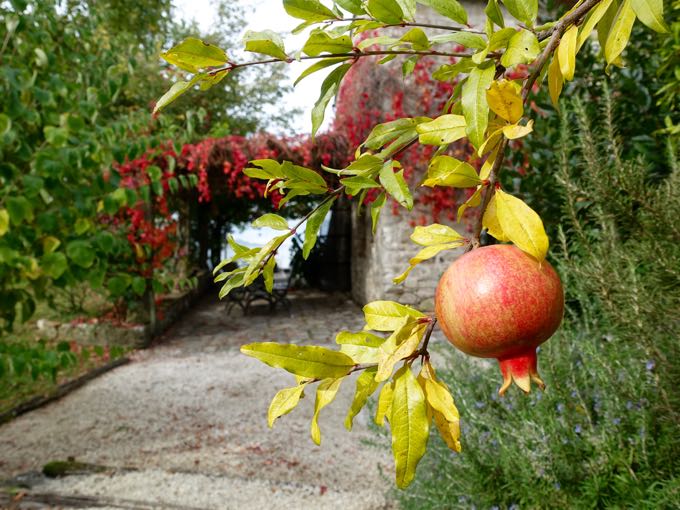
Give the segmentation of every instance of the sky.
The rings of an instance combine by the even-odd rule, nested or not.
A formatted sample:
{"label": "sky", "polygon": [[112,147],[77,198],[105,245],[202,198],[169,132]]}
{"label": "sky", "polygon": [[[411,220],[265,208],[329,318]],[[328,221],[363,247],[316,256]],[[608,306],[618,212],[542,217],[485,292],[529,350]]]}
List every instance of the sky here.
{"label": "sky", "polygon": [[[304,33],[294,36],[289,32],[301,21],[290,17],[283,8],[281,0],[232,0],[240,3],[250,9],[247,16],[248,23],[243,28],[243,34],[248,30],[260,31],[270,29],[280,34],[284,40],[286,50],[290,55],[303,46],[306,37]],[[292,93],[283,99],[291,106],[301,110],[301,114],[293,117],[290,123],[290,132],[280,134],[309,133],[311,129],[311,110],[319,94],[320,87],[325,75],[321,72],[312,75],[299,83]],[[214,10],[211,0],[174,0],[176,15],[188,20],[195,20],[203,30],[207,30],[212,22]],[[232,233],[237,241],[250,246],[263,245],[278,233],[269,229],[257,229],[247,227],[242,230]],[[276,255],[277,263],[280,267],[289,267],[291,242],[286,241]],[[294,62],[288,66],[290,84],[310,64]],[[329,125],[329,121],[332,117],[332,112],[329,108],[322,129]],[[327,224],[321,230],[322,235],[327,228]],[[253,60],[258,57],[253,53]],[[224,257],[231,255],[225,252]],[[291,220],[291,226],[296,222]]]}

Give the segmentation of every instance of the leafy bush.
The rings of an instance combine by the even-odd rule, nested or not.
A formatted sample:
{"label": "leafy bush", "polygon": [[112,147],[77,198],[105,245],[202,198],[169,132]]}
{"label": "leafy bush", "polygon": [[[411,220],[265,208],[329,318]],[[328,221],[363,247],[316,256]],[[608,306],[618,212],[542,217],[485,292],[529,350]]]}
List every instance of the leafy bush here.
{"label": "leafy bush", "polygon": [[462,419],[462,455],[452,454],[439,439],[432,449],[437,453],[425,459],[412,490],[396,494],[405,509],[493,507],[498,508],[677,508],[680,504],[680,443],[677,439],[677,425],[680,421],[680,371],[674,362],[680,354],[680,283],[677,269],[680,258],[680,232],[676,223],[680,213],[680,168],[669,146],[670,171],[664,180],[651,184],[648,166],[641,158],[624,157],[616,135],[609,97],[605,92],[604,111],[593,128],[582,103],[577,101],[561,115],[561,146],[552,163],[557,170],[563,222],[559,232],[558,267],[566,285],[568,309],[566,324],[541,350],[539,360],[548,388],[546,392],[497,398],[498,374],[494,365],[452,353],[444,379],[450,382]]}

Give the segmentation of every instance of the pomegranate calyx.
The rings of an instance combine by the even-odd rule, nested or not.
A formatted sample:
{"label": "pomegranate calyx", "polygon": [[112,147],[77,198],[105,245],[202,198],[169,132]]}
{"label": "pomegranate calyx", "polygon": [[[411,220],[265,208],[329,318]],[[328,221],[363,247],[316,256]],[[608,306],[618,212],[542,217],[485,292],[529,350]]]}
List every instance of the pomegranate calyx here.
{"label": "pomegranate calyx", "polygon": [[526,393],[530,392],[532,380],[541,390],[545,389],[545,384],[540,377],[537,370],[537,356],[535,350],[531,351],[498,360],[503,377],[503,384],[499,391],[499,395],[503,395],[513,382]]}

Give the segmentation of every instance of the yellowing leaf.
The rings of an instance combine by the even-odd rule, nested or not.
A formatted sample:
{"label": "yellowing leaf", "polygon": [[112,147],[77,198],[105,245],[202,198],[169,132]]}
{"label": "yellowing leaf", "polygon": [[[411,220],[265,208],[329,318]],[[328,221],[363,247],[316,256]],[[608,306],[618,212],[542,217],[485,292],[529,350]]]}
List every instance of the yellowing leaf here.
{"label": "yellowing leaf", "polygon": [[454,242],[462,240],[462,236],[452,228],[448,226],[435,223],[427,226],[416,226],[410,237],[413,242],[422,246],[429,246]]}
{"label": "yellowing leaf", "polygon": [[471,143],[478,148],[484,142],[484,134],[488,124],[489,108],[486,96],[486,92],[493,80],[495,72],[495,66],[489,66],[485,68],[474,68],[470,73],[462,88],[461,102],[463,111],[466,121],[466,132]]}
{"label": "yellowing leaf", "polygon": [[426,328],[426,324],[410,324],[404,327],[408,329],[408,337],[401,343],[397,347],[394,351],[385,356],[380,360],[375,378],[376,381],[381,382],[387,380],[391,375],[395,365],[403,359],[413,354],[417,349]]}
{"label": "yellowing leaf", "polygon": [[304,389],[304,385],[299,385],[295,387],[282,389],[274,397],[269,407],[268,414],[268,425],[271,429],[276,419],[291,412],[298,404]]}
{"label": "yellowing leaf", "polygon": [[442,438],[450,449],[456,452],[461,452],[460,435],[460,425],[458,420],[451,422],[446,420],[442,414],[437,412],[433,412],[434,423],[439,431]]}
{"label": "yellowing leaf", "polygon": [[503,127],[503,134],[509,139],[517,139],[525,136],[532,132],[533,128],[533,119],[528,121],[527,125],[523,126],[518,124],[514,124]]}
{"label": "yellowing leaf", "polygon": [[385,417],[390,418],[393,396],[394,382],[391,383],[385,383],[382,388],[379,395],[378,402],[376,410],[375,423],[380,426],[384,426],[384,421]]}
{"label": "yellowing leaf", "polygon": [[548,249],[549,241],[544,229],[542,221],[538,214],[521,200],[498,189],[495,193],[497,197],[496,203],[497,217],[503,232],[517,247],[541,261],[545,259]]}
{"label": "yellowing leaf", "polygon": [[192,37],[189,37],[160,56],[169,63],[191,73],[196,73],[201,69],[211,67],[218,67],[227,64],[228,58],[226,54],[222,49]]}
{"label": "yellowing leaf", "polygon": [[563,34],[557,50],[557,55],[559,62],[560,70],[564,80],[569,81],[573,79],[575,70],[575,60],[577,48],[578,27],[574,24]]}
{"label": "yellowing leaf", "polygon": [[629,40],[632,29],[636,16],[631,4],[631,0],[624,0],[619,9],[613,22],[608,34],[605,46],[605,58],[608,64],[613,64],[625,48]]}
{"label": "yellowing leaf", "polygon": [[345,427],[351,431],[354,417],[358,414],[379,385],[379,383],[375,379],[375,375],[377,368],[373,367],[366,370],[357,378],[354,398],[345,420]]}
{"label": "yellowing leaf", "polygon": [[523,104],[519,89],[516,83],[508,80],[503,80],[499,81],[494,81],[487,92],[487,99],[490,109],[500,117],[508,122],[515,123],[519,121],[523,114]]}
{"label": "yellowing leaf", "polygon": [[540,46],[536,35],[531,32],[522,29],[513,35],[510,39],[506,50],[501,57],[501,63],[504,67],[509,68],[518,64],[528,64],[533,62],[540,52]]}
{"label": "yellowing leaf", "polygon": [[174,83],[171,87],[156,103],[153,110],[154,114],[159,112],[173,102],[182,95],[191,89],[200,79],[202,75],[196,75],[191,81],[179,81]]}
{"label": "yellowing leaf", "polygon": [[461,115],[445,114],[431,121],[422,123],[416,126],[416,130],[419,135],[419,141],[422,144],[437,145],[442,145],[451,143],[465,137],[466,133],[466,123],[465,118]]}
{"label": "yellowing leaf", "polygon": [[275,368],[281,368],[296,375],[318,379],[327,378],[337,378],[346,375],[354,365],[353,359],[343,353],[316,346],[302,346],[291,344],[281,344],[273,342],[245,344],[240,349],[242,353],[255,358]]}
{"label": "yellowing leaf", "polygon": [[632,7],[636,15],[640,20],[640,21],[653,30],[660,33],[664,33],[668,32],[668,28],[664,22],[663,17],[663,0],[632,0]]}
{"label": "yellowing leaf", "polygon": [[469,164],[446,155],[441,155],[433,158],[429,165],[427,177],[423,182],[423,186],[433,187],[438,186],[462,188],[475,186],[481,182],[474,168]]}
{"label": "yellowing leaf", "polygon": [[486,228],[489,234],[499,241],[506,242],[510,240],[504,233],[498,220],[496,206],[497,200],[497,196],[495,193],[490,200],[484,213],[483,220],[483,227]]}
{"label": "yellowing leaf", "polygon": [[481,195],[483,187],[479,186],[478,188],[469,199],[460,206],[457,212],[457,222],[460,222],[467,208],[480,206],[481,200]]}
{"label": "yellowing leaf", "polygon": [[363,310],[367,327],[372,330],[379,331],[394,331],[402,327],[404,318],[415,319],[426,316],[424,314],[410,307],[391,301],[374,301],[364,306]]}
{"label": "yellowing leaf", "polygon": [[489,179],[490,173],[492,168],[495,161],[498,156],[498,152],[499,147],[497,146],[489,155],[481,167],[479,176],[482,181]]}
{"label": "yellowing leaf", "polygon": [[270,213],[266,213],[252,222],[252,226],[256,228],[266,227],[278,230],[290,230],[287,221],[282,217],[278,215]]}
{"label": "yellowing leaf", "polygon": [[611,4],[613,0],[602,0],[588,15],[580,29],[577,42],[576,51],[578,52],[590,35],[595,27],[602,18]]}
{"label": "yellowing leaf", "polygon": [[394,278],[393,281],[396,284],[403,282],[414,267],[424,261],[432,258],[439,254],[441,251],[458,248],[464,243],[464,239],[461,238],[460,240],[445,244],[440,244],[428,246],[419,251],[414,257],[409,260],[409,267],[400,275]]}
{"label": "yellowing leaf", "polygon": [[392,436],[392,449],[395,461],[397,486],[402,489],[407,487],[414,479],[417,465],[424,454],[429,436],[429,425],[424,394],[409,366],[404,366],[394,376],[394,389],[390,421]]}
{"label": "yellowing leaf", "polygon": [[0,209],[0,237],[4,236],[7,232],[9,229],[10,220],[8,212],[6,209]]}
{"label": "yellowing leaf", "polygon": [[556,108],[559,109],[559,99],[564,83],[562,74],[560,70],[559,59],[555,54],[550,64],[548,70],[548,85],[551,101]]}
{"label": "yellowing leaf", "polygon": [[312,419],[310,431],[312,439],[317,445],[320,445],[321,439],[321,434],[318,422],[318,418],[320,411],[334,400],[342,381],[345,378],[340,378],[336,379],[325,379],[319,383],[316,394],[314,414]]}

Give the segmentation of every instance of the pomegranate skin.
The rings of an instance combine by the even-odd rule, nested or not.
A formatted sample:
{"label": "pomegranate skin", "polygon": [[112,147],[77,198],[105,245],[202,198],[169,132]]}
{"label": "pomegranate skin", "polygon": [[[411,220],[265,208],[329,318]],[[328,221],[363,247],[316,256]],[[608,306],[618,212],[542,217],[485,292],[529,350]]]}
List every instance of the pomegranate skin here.
{"label": "pomegranate skin", "polygon": [[564,300],[562,285],[558,275],[547,261],[539,262],[513,245],[494,245],[473,250],[465,254],[451,264],[440,279],[435,296],[435,311],[439,324],[449,341],[460,350],[472,356],[498,359],[504,379],[501,394],[514,382],[526,392],[530,391],[530,381],[534,380],[540,387],[544,386],[537,373],[536,347],[547,340],[558,328],[563,316]]}

